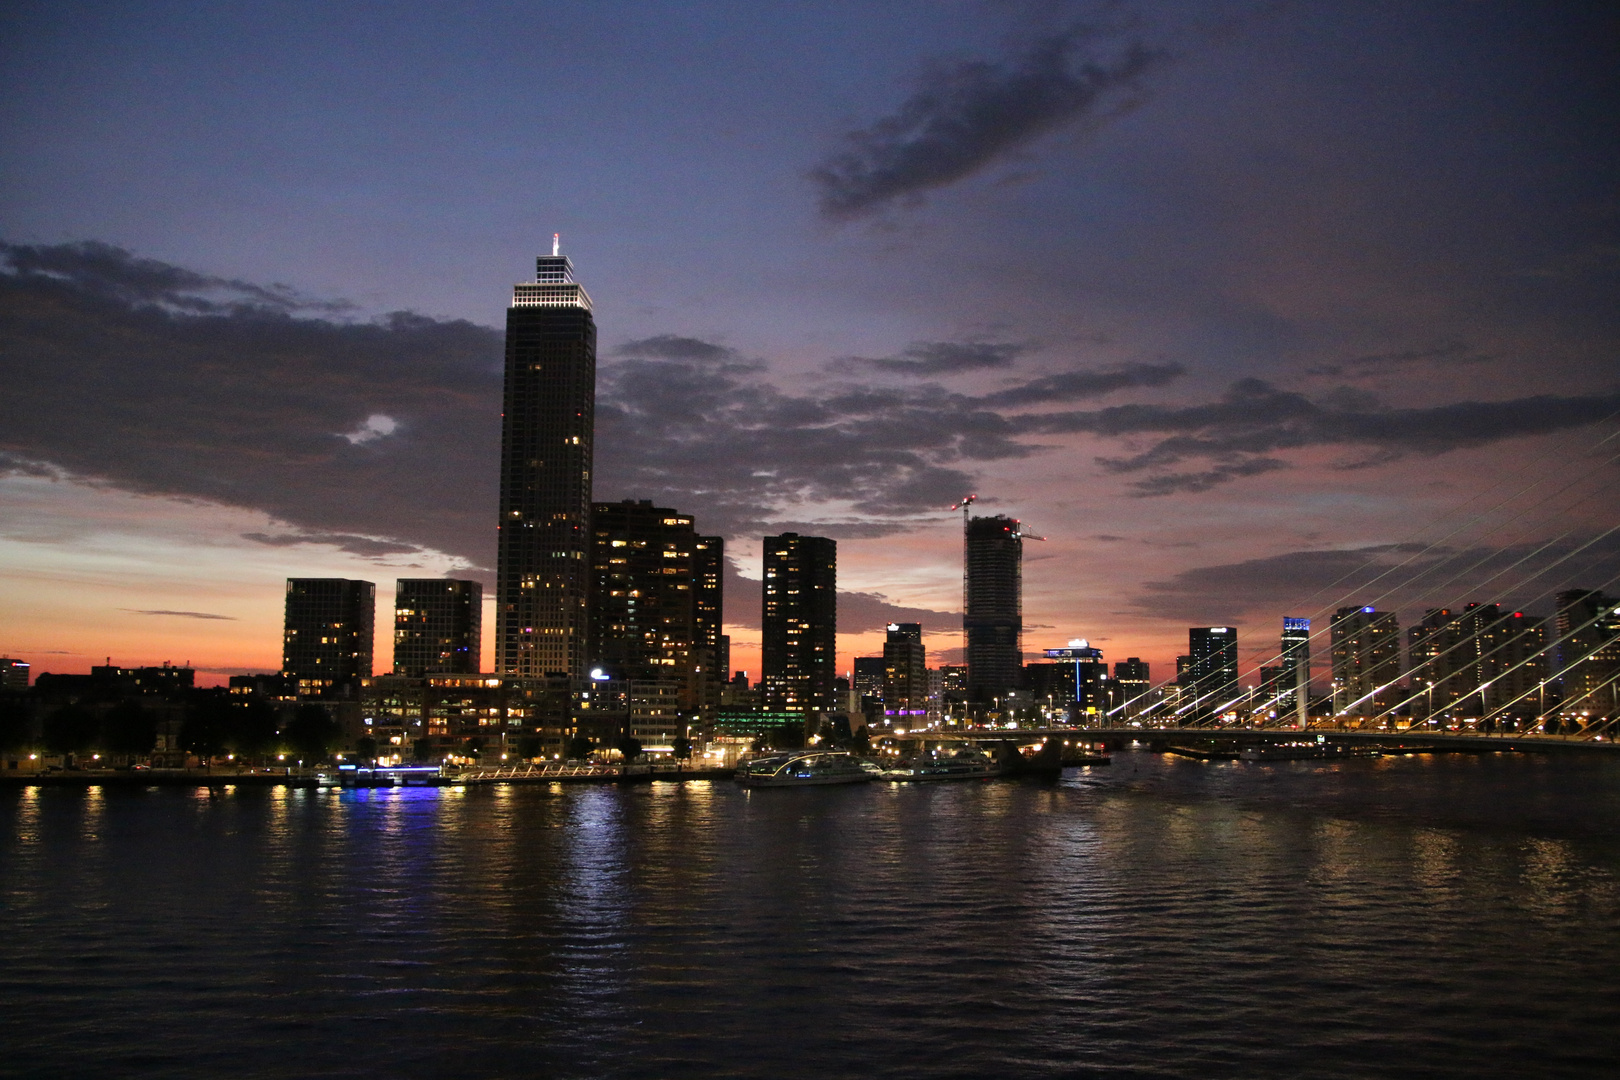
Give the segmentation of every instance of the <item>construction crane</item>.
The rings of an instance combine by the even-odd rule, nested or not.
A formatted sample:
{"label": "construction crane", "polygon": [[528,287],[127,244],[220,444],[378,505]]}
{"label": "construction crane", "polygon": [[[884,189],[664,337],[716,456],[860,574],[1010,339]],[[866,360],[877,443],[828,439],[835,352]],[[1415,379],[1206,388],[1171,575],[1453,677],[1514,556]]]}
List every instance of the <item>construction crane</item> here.
{"label": "construction crane", "polygon": [[961,508],[964,515],[964,530],[966,527],[969,515],[969,508],[977,499],[976,494],[968,494],[957,503],[948,508],[951,512]]}

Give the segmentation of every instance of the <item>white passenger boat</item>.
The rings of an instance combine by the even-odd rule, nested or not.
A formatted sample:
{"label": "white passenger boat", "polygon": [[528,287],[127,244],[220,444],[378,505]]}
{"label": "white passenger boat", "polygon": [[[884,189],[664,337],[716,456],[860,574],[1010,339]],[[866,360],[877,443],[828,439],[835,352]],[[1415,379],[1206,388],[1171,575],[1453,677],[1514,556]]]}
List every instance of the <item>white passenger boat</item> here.
{"label": "white passenger boat", "polygon": [[839,751],[810,751],[757,759],[743,765],[736,774],[737,781],[747,787],[785,787],[861,783],[881,778],[882,772],[875,764]]}

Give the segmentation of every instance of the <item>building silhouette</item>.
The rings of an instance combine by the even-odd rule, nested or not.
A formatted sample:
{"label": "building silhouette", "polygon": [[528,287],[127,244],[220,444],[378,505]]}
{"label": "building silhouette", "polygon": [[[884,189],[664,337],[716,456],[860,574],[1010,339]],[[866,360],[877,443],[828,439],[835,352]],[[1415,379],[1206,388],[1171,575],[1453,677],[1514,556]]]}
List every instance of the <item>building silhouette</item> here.
{"label": "building silhouette", "polygon": [[482,585],[476,581],[452,579],[399,579],[396,585],[393,674],[419,677],[431,673],[471,674],[480,671],[482,606]]}
{"label": "building silhouette", "polygon": [[968,676],[968,698],[976,703],[1004,699],[1022,683],[1021,557],[1022,539],[1019,521],[999,515],[988,517],[972,517],[966,524],[965,538],[964,630]]}
{"label": "building silhouette", "polygon": [[362,681],[373,674],[375,587],[373,582],[335,578],[288,578],[286,589],[282,674],[300,697],[357,700]]}
{"label": "building silhouette", "polygon": [[703,675],[704,696],[701,706],[710,715],[719,705],[722,688],[730,673],[730,636],[723,633],[725,546],[723,537],[697,535],[693,556],[694,580],[694,641],[699,666]]}
{"label": "building silhouette", "polygon": [[1120,710],[1115,718],[1133,719],[1149,706],[1148,696],[1152,686],[1150,664],[1136,657],[1131,657],[1113,664],[1115,700],[1112,705]]}
{"label": "building silhouette", "polygon": [[810,715],[832,713],[837,705],[832,683],[836,675],[836,542],[829,538],[786,533],[764,538],[763,624],[762,649],[764,707],[768,711]]}
{"label": "building silhouette", "polygon": [[1614,716],[1620,712],[1620,690],[1616,687],[1620,674],[1620,600],[1595,590],[1580,589],[1561,592],[1556,597],[1556,630],[1555,663],[1562,712],[1572,717]]}
{"label": "building silhouette", "polygon": [[1372,716],[1386,712],[1402,698],[1395,685],[1401,672],[1398,618],[1394,612],[1384,612],[1366,606],[1340,608],[1331,619],[1330,628],[1334,713],[1342,715]]}
{"label": "building silhouette", "polygon": [[596,330],[588,294],[574,281],[572,263],[554,248],[553,256],[537,258],[536,282],[517,284],[507,316],[498,546],[495,667],[498,673],[521,676],[558,675],[581,679],[585,672],[590,571],[590,526],[596,346]]}
{"label": "building silhouette", "polygon": [[899,723],[915,723],[917,717],[926,717],[929,710],[929,690],[925,648],[922,639],[922,626],[916,623],[888,624],[883,654],[883,697],[885,717]]}

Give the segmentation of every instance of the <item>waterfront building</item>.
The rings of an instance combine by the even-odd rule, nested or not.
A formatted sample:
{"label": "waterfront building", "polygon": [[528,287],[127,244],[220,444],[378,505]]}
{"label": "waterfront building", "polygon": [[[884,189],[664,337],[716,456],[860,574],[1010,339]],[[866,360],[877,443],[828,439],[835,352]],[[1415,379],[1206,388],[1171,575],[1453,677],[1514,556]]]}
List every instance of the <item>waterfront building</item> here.
{"label": "waterfront building", "polygon": [[1109,693],[1107,667],[1101,650],[1091,646],[1085,639],[1074,639],[1064,648],[1051,648],[1044,650],[1047,658],[1060,661],[1071,670],[1068,680],[1072,707],[1071,716],[1072,720],[1095,719],[1109,708]]}
{"label": "waterfront building", "polygon": [[1178,683],[1182,691],[1180,703],[1182,722],[1203,722],[1235,706],[1239,695],[1237,629],[1231,626],[1189,627],[1189,655],[1178,659]]}
{"label": "waterfront building", "polygon": [[590,525],[596,353],[596,330],[589,296],[574,279],[572,263],[554,247],[552,257],[538,257],[536,282],[517,285],[507,314],[498,544],[495,667],[499,674],[532,677],[554,674],[582,680],[586,669],[590,560]]}
{"label": "waterfront building", "polygon": [[1396,613],[1379,611],[1370,606],[1340,608],[1331,619],[1330,626],[1334,713],[1341,715],[1373,716],[1385,713],[1401,699],[1396,685],[1401,671],[1399,629]]}
{"label": "waterfront building", "polygon": [[1279,716],[1288,712],[1294,712],[1301,726],[1306,723],[1311,675],[1311,624],[1309,618],[1284,616],[1280,645],[1280,671],[1274,686],[1274,693],[1265,700],[1275,699],[1275,708]]}
{"label": "waterfront building", "polygon": [[836,540],[788,533],[764,538],[764,555],[762,656],[765,710],[800,714],[808,721],[817,714],[829,714],[837,711],[832,682],[836,674]]}
{"label": "waterfront building", "polygon": [[680,708],[689,716],[706,702],[708,669],[702,658],[713,650],[700,647],[698,543],[692,516],[643,500],[593,504],[589,640],[588,657],[594,680],[599,668],[617,680],[671,682]]}
{"label": "waterfront building", "polygon": [[1021,565],[1022,537],[1019,521],[998,515],[989,517],[972,517],[966,524],[965,538],[964,630],[968,676],[968,700],[983,703],[1005,698],[1020,685],[1022,673]]}
{"label": "waterfront building", "polygon": [[363,679],[371,677],[373,665],[375,603],[375,584],[368,581],[333,578],[290,578],[286,585],[282,675],[295,687],[298,697],[356,699]]}
{"label": "waterfront building", "polygon": [[482,606],[482,585],[476,581],[452,579],[399,579],[396,586],[393,670],[395,674],[419,677],[429,673],[477,673],[480,669]]}
{"label": "waterfront building", "polygon": [[916,623],[888,624],[883,656],[884,671],[883,692],[884,716],[897,724],[912,725],[922,722],[917,718],[926,718],[928,711],[928,677],[921,625]]}

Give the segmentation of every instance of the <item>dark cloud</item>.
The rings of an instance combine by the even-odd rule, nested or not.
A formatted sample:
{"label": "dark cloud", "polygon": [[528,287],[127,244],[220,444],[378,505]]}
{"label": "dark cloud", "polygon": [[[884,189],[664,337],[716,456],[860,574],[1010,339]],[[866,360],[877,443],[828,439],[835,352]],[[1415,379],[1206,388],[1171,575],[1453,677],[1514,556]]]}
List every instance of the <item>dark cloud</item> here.
{"label": "dark cloud", "polygon": [[1162,472],[1133,484],[1137,493],[1146,496],[1204,490],[1242,476],[1251,476],[1287,466],[1275,452],[1326,444],[1369,449],[1376,457],[1344,463],[1347,468],[1393,460],[1407,453],[1437,454],[1522,436],[1539,435],[1596,423],[1620,411],[1620,389],[1578,396],[1546,395],[1492,402],[1463,402],[1434,407],[1401,409],[1373,407],[1360,395],[1350,405],[1332,396],[1315,400],[1256,379],[1236,381],[1218,401],[1193,405],[1128,404],[1095,410],[1031,414],[1020,418],[1020,429],[1031,433],[1087,432],[1110,437],[1164,435],[1146,449],[1126,457],[1101,457],[1097,462],[1108,471],[1121,474],[1168,469],[1188,460],[1205,460],[1211,467],[1189,472]]}
{"label": "dark cloud", "polygon": [[1183,376],[1186,370],[1180,364],[1129,364],[1110,370],[1077,369],[1038,378],[979,397],[981,404],[993,407],[1029,405],[1044,402],[1072,401],[1105,396],[1123,389],[1163,386]]}
{"label": "dark cloud", "polygon": [[203,620],[238,621],[235,617],[216,614],[188,611],[164,610],[122,609],[136,614],[151,616],[162,616],[177,617]]}
{"label": "dark cloud", "polygon": [[923,74],[914,93],[894,113],[842,138],[844,146],[808,173],[819,191],[821,212],[832,217],[852,217],[872,212],[898,198],[913,197],[968,177],[999,158],[1060,127],[1083,121],[1099,122],[1125,109],[1140,92],[1140,78],[1169,55],[1138,42],[1118,43],[1089,30],[1072,30],[1044,39],[1018,57],[1005,61],[936,62]]}
{"label": "dark cloud", "polygon": [[1445,344],[1425,349],[1405,350],[1361,356],[1305,369],[1304,374],[1331,377],[1359,378],[1385,374],[1390,371],[1414,367],[1438,367],[1484,363],[1494,359],[1489,354],[1481,353],[1462,342],[1450,342]]}
{"label": "dark cloud", "polygon": [[849,357],[834,362],[829,367],[834,370],[846,371],[864,368],[912,376],[930,376],[991,368],[1000,368],[1012,365],[1018,357],[1029,351],[1029,345],[1008,343],[999,344],[978,342],[959,343],[945,342],[916,342],[904,349],[899,356],[882,358]]}
{"label": "dark cloud", "polygon": [[283,290],[212,278],[96,244],[0,248],[9,272],[0,272],[0,357],[7,391],[0,395],[0,452],[14,469],[40,462],[137,492],[198,498],[262,510],[293,526],[300,542],[330,543],[366,554],[394,553],[428,545],[488,566],[493,550],[500,412],[501,342],[499,332],[473,324],[398,313],[368,322],[334,320],[330,305],[310,305]]}
{"label": "dark cloud", "polygon": [[[735,364],[741,359],[733,349],[698,339],[675,335],[659,335],[645,339],[630,341],[618,347],[615,351],[618,355],[652,359]],[[750,368],[758,368],[759,364],[751,364]]]}
{"label": "dark cloud", "polygon": [[366,536],[332,533],[306,532],[271,534],[250,532],[242,534],[243,538],[270,546],[283,547],[305,544],[331,545],[342,551],[369,558],[377,558],[393,555],[414,553],[421,549],[419,545]]}

